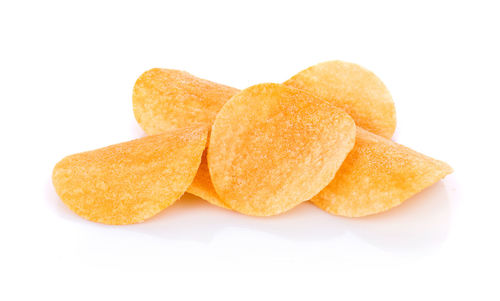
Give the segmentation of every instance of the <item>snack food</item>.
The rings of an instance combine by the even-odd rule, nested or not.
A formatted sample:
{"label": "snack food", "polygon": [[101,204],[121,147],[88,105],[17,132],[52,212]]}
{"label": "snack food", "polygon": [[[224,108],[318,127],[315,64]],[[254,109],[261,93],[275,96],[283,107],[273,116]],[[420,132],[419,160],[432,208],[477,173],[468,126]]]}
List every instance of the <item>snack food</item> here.
{"label": "snack food", "polygon": [[191,185],[188,187],[187,192],[197,196],[203,199],[212,204],[226,209],[230,209],[219,197],[213,186],[210,175],[205,151],[202,156],[201,164]]}
{"label": "snack food", "polygon": [[396,127],[396,116],[394,103],[389,92],[381,80],[372,72],[356,64],[340,61],[329,61],[312,66],[300,72],[289,79],[283,84],[307,91],[317,97],[325,100],[345,110],[354,120],[358,126],[378,135],[391,139]]}
{"label": "snack food", "polygon": [[328,103],[300,90],[279,84],[259,84],[246,89],[232,97],[218,113],[213,125],[207,154],[208,166],[214,188],[221,200],[233,210],[249,215],[266,216],[282,213],[313,197],[330,182],[354,144],[356,127],[351,117],[343,111]]}
{"label": "snack food", "polygon": [[[134,111],[137,120],[146,133],[151,134],[158,133],[172,128],[190,126],[197,123],[205,123],[211,125],[217,113],[224,104],[229,99],[240,90],[198,78],[186,72],[175,70],[154,68],[141,75],[135,84],[133,97]],[[338,61],[331,61],[313,66],[299,73],[286,82],[285,85],[300,87],[314,94],[317,89],[321,90],[316,94],[333,93],[324,98],[337,105],[342,104],[335,96],[342,96],[342,89],[348,89],[346,95],[350,97],[344,102],[344,109],[349,102],[357,102],[349,108],[348,112],[353,116],[358,116],[356,122],[360,125],[380,133],[387,137],[392,137],[396,124],[395,111],[391,96],[381,81],[371,72],[357,65]],[[208,170],[202,161],[199,171],[188,191],[206,200],[215,205],[228,208],[218,197],[211,183]],[[355,80],[358,89],[350,88],[350,80]],[[342,74],[336,75],[330,75],[336,70]],[[311,83],[313,87],[304,87]],[[309,82],[314,77],[317,81]],[[333,82],[338,88],[331,86]]]}
{"label": "snack food", "polygon": [[78,215],[92,221],[107,224],[129,224],[141,222],[151,217],[170,205],[180,198],[192,181],[198,169],[206,142],[208,129],[204,127],[194,127],[175,130],[122,143],[91,151],[76,154],[66,157],[57,164],[53,171],[53,184],[57,193],[65,204]]}
{"label": "snack food", "polygon": [[383,212],[399,205],[410,197],[443,178],[453,171],[449,165],[441,161],[433,159],[389,140],[371,133],[358,127],[354,147],[341,166],[332,182],[311,200],[318,207],[332,214],[350,217],[359,217]]}
{"label": "snack food", "polygon": [[199,124],[212,125],[216,114],[228,99],[240,90],[196,77],[184,71],[155,68],[145,72],[137,79],[133,91],[133,108],[135,117],[139,124],[148,135],[158,134],[172,129],[190,127]]}
{"label": "snack food", "polygon": [[249,215],[266,216],[280,214],[308,200],[331,214],[349,217],[359,217],[383,212],[397,206],[415,194],[438,181],[453,171],[446,163],[431,158],[389,140],[395,130],[396,122],[394,104],[386,87],[373,73],[355,64],[338,61],[330,61],[313,66],[298,73],[283,84],[259,84],[241,91],[237,89],[198,78],[186,72],[166,69],[152,69],[142,74],[136,82],[133,93],[134,115],[145,132],[151,136],[69,156],[58,162],[53,171],[53,183],[57,193],[68,207],[80,216],[92,221],[108,224],[130,224],[144,221],[172,204],[187,191],[200,197],[215,205]]}

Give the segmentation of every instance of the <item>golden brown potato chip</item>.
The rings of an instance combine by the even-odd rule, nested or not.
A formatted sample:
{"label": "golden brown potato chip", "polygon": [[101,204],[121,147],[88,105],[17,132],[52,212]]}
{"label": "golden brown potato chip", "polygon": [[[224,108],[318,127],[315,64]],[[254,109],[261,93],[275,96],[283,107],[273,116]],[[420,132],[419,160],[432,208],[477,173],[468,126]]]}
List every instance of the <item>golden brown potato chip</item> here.
{"label": "golden brown potato chip", "polygon": [[207,157],[210,174],[217,195],[233,210],[249,215],[266,216],[282,213],[313,197],[329,183],[353,146],[356,128],[354,122],[350,116],[340,109],[303,91],[278,84],[260,84],[244,90],[231,98],[218,113],[212,128]]}
{"label": "golden brown potato chip", "polygon": [[283,84],[305,90],[319,98],[323,99],[345,110],[353,118],[357,125],[373,133],[387,138],[391,138],[395,130],[396,124],[396,114],[393,100],[389,92],[381,80],[373,73],[358,65],[340,61],[330,61],[315,65],[304,70],[295,75]]}
{"label": "golden brown potato chip", "polygon": [[[134,113],[142,128],[149,134],[158,133],[171,128],[189,126],[196,123],[206,123],[211,125],[217,113],[225,102],[240,90],[195,77],[186,72],[166,69],[153,69],[146,72],[138,79],[134,88]],[[389,93],[377,77],[370,72],[356,65],[337,61],[322,64],[309,68],[303,72],[324,65],[328,68],[328,64],[337,65],[337,69],[344,64],[352,71],[351,79],[357,80],[358,89],[350,89],[348,95],[368,93],[367,91],[374,90],[371,95],[384,94],[389,104],[386,111],[391,112],[390,117],[382,116],[378,119],[387,120],[389,129],[384,135],[388,137],[392,136],[396,124],[394,107]],[[200,169],[188,191],[216,205],[227,208],[217,195],[210,180],[208,169],[202,162]],[[379,112],[372,109],[373,105],[364,100],[351,108],[359,112],[356,116],[370,115]],[[300,73],[285,83],[289,85],[299,85]],[[348,70],[341,71],[346,75],[340,78],[332,77],[339,83],[341,78],[348,79]],[[373,100],[382,106],[383,101]],[[336,100],[327,99],[338,105]],[[365,120],[370,120],[373,118],[368,116]],[[337,70],[332,67],[329,72]],[[345,82],[343,88],[350,84]],[[365,128],[370,128],[365,124]],[[326,79],[322,82],[327,83]]]}
{"label": "golden brown potato chip", "polygon": [[320,208],[332,214],[350,217],[359,217],[379,213],[391,209],[425,188],[433,184],[452,172],[452,168],[444,162],[433,159],[382,137],[373,134],[358,127],[355,145],[338,171],[333,181],[316,196],[311,201]]}
{"label": "golden brown potato chip", "polygon": [[201,79],[183,71],[156,68],[143,73],[136,81],[133,92],[133,104],[134,114],[139,124],[148,135],[158,134],[171,129],[190,127],[197,124],[212,124],[216,114],[228,99],[240,90]]}
{"label": "golden brown potato chip", "polygon": [[57,193],[65,204],[77,214],[91,221],[108,224],[129,224],[141,222],[151,217],[170,205],[181,197],[191,183],[197,171],[206,142],[208,129],[203,127],[174,130],[158,135],[151,136],[95,150],[69,156],[60,161],[53,170],[53,183]]}
{"label": "golden brown potato chip", "polygon": [[194,180],[186,191],[201,198],[207,201],[212,204],[226,209],[230,209],[219,197],[216,192],[214,188],[211,180],[206,157],[206,150],[203,154],[200,166]]}

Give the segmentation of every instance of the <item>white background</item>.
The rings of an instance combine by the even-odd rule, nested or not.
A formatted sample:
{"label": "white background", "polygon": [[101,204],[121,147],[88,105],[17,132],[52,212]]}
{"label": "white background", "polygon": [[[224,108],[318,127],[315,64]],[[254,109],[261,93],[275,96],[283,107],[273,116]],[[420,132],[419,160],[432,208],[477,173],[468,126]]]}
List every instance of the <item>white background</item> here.
{"label": "white background", "polygon": [[[0,299],[5,300],[112,300],[191,299],[272,300],[374,300],[499,299],[500,240],[499,153],[498,145],[500,86],[500,11],[493,1],[400,1],[292,2],[250,1],[246,3],[211,1],[106,2],[102,1],[1,1],[0,8],[1,194],[0,209]],[[281,82],[310,65],[335,58],[358,63],[375,72],[388,86],[396,103],[398,124],[394,140],[451,164],[455,173],[388,213],[361,219],[336,218],[307,203],[279,217],[253,218],[216,208],[193,196],[185,196],[173,206],[143,224],[128,226],[107,226],[84,221],[64,206],[53,190],[50,177],[54,164],[66,155],[132,139],[143,135],[132,114],[131,93],[136,77],[151,67],[179,68],[200,77],[241,88],[262,82]]]}

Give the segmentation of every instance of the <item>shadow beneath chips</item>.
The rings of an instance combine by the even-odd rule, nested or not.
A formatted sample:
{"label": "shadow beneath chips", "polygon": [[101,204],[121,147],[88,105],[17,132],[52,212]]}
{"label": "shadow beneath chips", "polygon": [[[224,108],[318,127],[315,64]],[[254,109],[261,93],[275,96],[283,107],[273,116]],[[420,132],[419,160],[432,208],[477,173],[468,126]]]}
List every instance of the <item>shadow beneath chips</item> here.
{"label": "shadow beneath chips", "polygon": [[188,194],[184,196],[171,207],[144,223],[127,227],[130,230],[171,240],[190,241],[209,243],[220,233],[233,230],[252,231],[266,234],[293,241],[325,241],[334,240],[343,234],[350,233],[367,243],[388,252],[401,253],[419,253],[423,250],[431,250],[440,246],[447,237],[451,220],[451,210],[449,197],[445,185],[439,182],[406,201],[400,206],[382,214],[361,218],[352,219],[333,216],[324,212],[310,203],[306,202],[286,213],[278,216],[263,218],[247,216],[214,206],[195,196]]}
{"label": "shadow beneath chips", "polygon": [[450,201],[446,186],[443,182],[440,182],[428,188],[406,201],[400,206],[381,214],[362,218],[348,219],[344,218],[346,229],[362,240],[385,251],[403,253],[410,253],[423,251],[437,248],[442,244],[448,235],[451,219],[451,210]]}
{"label": "shadow beneath chips", "polygon": [[138,231],[171,240],[184,240],[210,243],[220,232],[234,230],[255,231],[295,241],[299,240],[304,241],[323,240],[332,238],[344,232],[336,219],[309,203],[304,203],[286,213],[272,217],[253,217],[244,215],[212,205],[196,196],[186,194],[172,206],[146,222],[129,228],[134,231]]}
{"label": "shadow beneath chips", "polygon": [[393,142],[399,143],[398,140],[399,140],[400,132],[399,134],[399,129],[396,127],[395,131],[392,136],[390,140],[395,141]]}
{"label": "shadow beneath chips", "polygon": [[132,137],[141,138],[146,136],[146,134],[144,131],[134,119],[134,122],[130,124],[130,132],[132,133]]}

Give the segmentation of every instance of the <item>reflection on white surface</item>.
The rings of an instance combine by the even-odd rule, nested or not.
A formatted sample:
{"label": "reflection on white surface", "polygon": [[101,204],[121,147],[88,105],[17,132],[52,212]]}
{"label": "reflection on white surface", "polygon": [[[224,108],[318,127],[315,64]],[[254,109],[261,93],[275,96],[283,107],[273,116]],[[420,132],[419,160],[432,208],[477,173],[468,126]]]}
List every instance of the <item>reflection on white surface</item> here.
{"label": "reflection on white surface", "polygon": [[133,226],[133,231],[141,231],[167,239],[186,240],[195,240],[203,242],[209,242],[220,232],[230,229],[238,229],[247,231],[257,231],[294,241],[308,241],[331,240],[341,235],[349,233],[374,246],[387,251],[407,251],[411,252],[418,249],[438,246],[447,236],[451,214],[449,200],[445,185],[440,182],[408,200],[400,206],[382,214],[361,218],[352,219],[333,216],[321,210],[310,203],[305,203],[284,214],[278,216],[261,218],[257,217],[250,217],[213,206],[198,198],[188,194],[171,207],[149,221],[142,224]]}
{"label": "reflection on white surface", "polygon": [[451,213],[450,200],[444,184],[439,182],[411,198],[398,207],[381,214],[362,218],[344,220],[346,227],[353,233],[365,241],[381,249],[397,251],[407,251],[430,247],[438,245],[446,238],[450,225]]}
{"label": "reflection on white surface", "polygon": [[419,252],[423,249],[432,249],[437,247],[446,239],[450,223],[451,215],[450,201],[445,183],[439,182],[406,201],[400,206],[382,214],[361,218],[344,218],[331,215],[307,202],[282,215],[271,217],[250,217],[214,206],[195,196],[187,194],[170,207],[151,219],[141,224],[125,226],[110,226],[91,223],[80,218],[70,211],[59,199],[49,183],[47,191],[47,199],[60,217],[74,222],[89,223],[96,227],[114,228],[120,231],[130,231],[166,240],[183,241],[192,241],[205,244],[210,243],[219,235],[230,233],[234,236],[252,237],[252,241],[258,241],[259,235],[272,236],[292,242],[331,242],[345,235],[350,235],[361,241],[387,252],[408,253]]}

